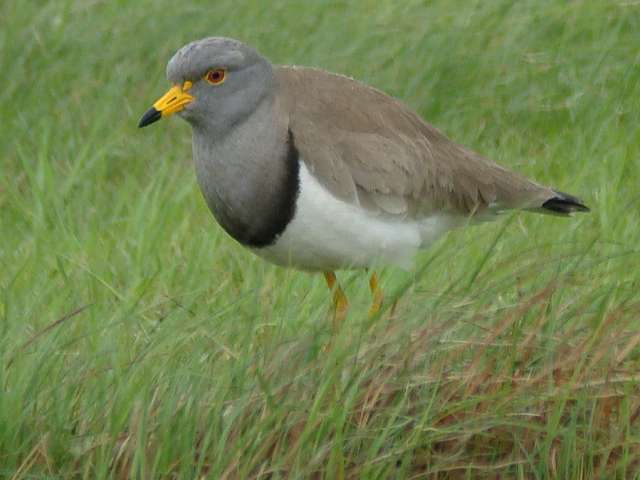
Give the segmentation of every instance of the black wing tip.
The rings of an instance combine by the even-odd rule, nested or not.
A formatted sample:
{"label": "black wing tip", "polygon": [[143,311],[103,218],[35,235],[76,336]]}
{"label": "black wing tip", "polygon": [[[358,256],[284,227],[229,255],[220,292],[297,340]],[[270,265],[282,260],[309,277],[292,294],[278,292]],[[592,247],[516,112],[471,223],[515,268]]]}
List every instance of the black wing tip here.
{"label": "black wing tip", "polygon": [[590,209],[578,198],[562,192],[554,191],[556,196],[549,199],[543,203],[542,208],[554,213],[562,215],[567,215],[576,212],[590,212]]}

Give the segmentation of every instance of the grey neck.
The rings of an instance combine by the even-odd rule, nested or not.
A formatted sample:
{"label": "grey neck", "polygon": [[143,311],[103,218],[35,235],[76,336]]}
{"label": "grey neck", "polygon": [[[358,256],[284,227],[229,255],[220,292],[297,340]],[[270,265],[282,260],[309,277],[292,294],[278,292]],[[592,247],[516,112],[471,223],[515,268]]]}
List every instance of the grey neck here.
{"label": "grey neck", "polygon": [[295,214],[295,204],[299,189],[299,157],[285,117],[278,115],[276,102],[272,95],[262,100],[253,113],[237,124],[221,138],[205,126],[193,126],[193,154],[198,182],[207,204],[220,225],[234,238],[244,245],[258,248],[271,245],[284,230]]}

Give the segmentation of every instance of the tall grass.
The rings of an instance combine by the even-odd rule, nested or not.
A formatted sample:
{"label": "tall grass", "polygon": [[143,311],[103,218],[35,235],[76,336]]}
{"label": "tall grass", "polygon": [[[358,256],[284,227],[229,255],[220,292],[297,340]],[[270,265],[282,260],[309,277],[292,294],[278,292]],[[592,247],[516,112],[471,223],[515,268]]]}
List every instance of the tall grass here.
{"label": "tall grass", "polygon": [[[637,478],[640,471],[640,337],[639,170],[640,134],[640,3],[629,1],[345,2],[228,1],[180,3],[158,0],[104,2],[7,0],[0,4],[0,348],[0,478],[52,478]],[[381,275],[389,306],[397,299],[397,307],[369,320],[366,276],[355,271],[339,274],[353,305],[348,317],[332,340],[328,293],[321,277],[270,266],[236,245],[215,225],[198,191],[191,166],[189,127],[173,120],[140,133],[135,127],[140,114],[165,90],[164,63],[184,42],[207,35],[229,35],[252,43],[275,62],[313,65],[352,75],[397,96],[458,141],[535,179],[585,198],[593,213],[569,219],[524,214],[452,234],[420,257],[412,273],[386,268]]]}

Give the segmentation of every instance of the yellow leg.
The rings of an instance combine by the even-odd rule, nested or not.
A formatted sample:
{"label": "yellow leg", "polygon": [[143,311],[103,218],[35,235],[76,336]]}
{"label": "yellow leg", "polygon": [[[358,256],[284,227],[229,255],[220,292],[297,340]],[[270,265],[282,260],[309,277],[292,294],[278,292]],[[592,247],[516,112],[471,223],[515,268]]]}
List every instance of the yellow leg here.
{"label": "yellow leg", "polygon": [[369,310],[369,316],[372,317],[378,313],[383,303],[384,296],[382,291],[379,286],[379,281],[376,272],[373,272],[370,278],[369,284],[370,288],[373,298],[371,306]]}
{"label": "yellow leg", "polygon": [[324,274],[328,287],[333,293],[334,323],[334,327],[337,327],[344,319],[347,313],[349,304],[346,296],[338,283],[334,272],[325,272]]}

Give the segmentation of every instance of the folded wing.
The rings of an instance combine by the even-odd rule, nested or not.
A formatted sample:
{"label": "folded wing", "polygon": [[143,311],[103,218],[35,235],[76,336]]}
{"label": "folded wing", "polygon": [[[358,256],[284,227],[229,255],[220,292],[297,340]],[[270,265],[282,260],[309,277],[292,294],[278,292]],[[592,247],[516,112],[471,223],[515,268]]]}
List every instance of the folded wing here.
{"label": "folded wing", "polygon": [[438,211],[471,215],[517,208],[548,211],[561,214],[585,208],[579,200],[533,182],[453,142],[396,99],[347,77],[309,68],[293,67],[279,67],[276,72],[283,112],[289,116],[289,126],[302,159],[315,177],[337,197],[371,210],[395,216],[419,218]]}

